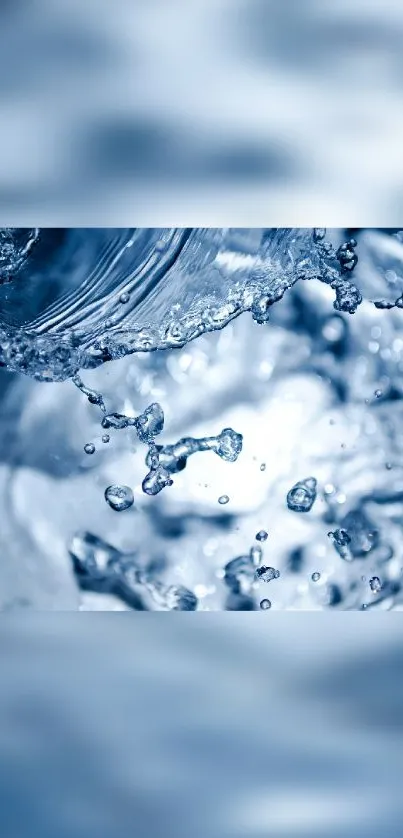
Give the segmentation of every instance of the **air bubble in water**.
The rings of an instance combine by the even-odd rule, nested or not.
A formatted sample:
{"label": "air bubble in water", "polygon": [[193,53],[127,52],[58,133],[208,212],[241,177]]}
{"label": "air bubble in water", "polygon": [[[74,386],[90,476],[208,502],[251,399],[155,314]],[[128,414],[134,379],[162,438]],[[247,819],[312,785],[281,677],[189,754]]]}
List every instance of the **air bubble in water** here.
{"label": "air bubble in water", "polygon": [[290,510],[297,512],[309,512],[315,502],[317,494],[316,492],[317,482],[315,478],[310,477],[298,482],[297,482],[287,494],[287,505]]}
{"label": "air bubble in water", "polygon": [[268,599],[262,599],[260,603],[260,608],[263,610],[267,610],[271,608],[271,601]]}
{"label": "air bubble in water", "polygon": [[266,541],[268,537],[268,535],[267,531],[263,530],[259,530],[261,531],[257,532],[255,537],[257,541],[262,542]]}
{"label": "air bubble in water", "polygon": [[228,503],[229,501],[229,496],[227,495],[221,495],[218,499],[218,503],[222,505],[224,505]]}
{"label": "air bubble in water", "polygon": [[261,463],[260,467],[260,471],[263,472],[266,470],[266,465],[265,463]]}
{"label": "air bubble in water", "polygon": [[105,443],[109,443],[110,439],[110,438],[109,434],[104,434],[102,437],[102,442]]}
{"label": "air bubble in water", "polygon": [[318,572],[313,572],[311,578],[313,582],[316,582],[320,580],[320,573]]}
{"label": "air bubble in water", "polygon": [[112,484],[104,492],[105,499],[109,506],[116,511],[122,511],[132,506],[134,501],[133,493],[130,487],[123,485],[118,485]]}
{"label": "air bubble in water", "polygon": [[130,300],[130,295],[126,292],[125,292],[121,294],[119,298],[120,303],[125,304],[127,304]]}
{"label": "air bubble in water", "polygon": [[86,454],[91,455],[95,452],[95,445],[92,443],[88,443],[84,445],[84,450]]}

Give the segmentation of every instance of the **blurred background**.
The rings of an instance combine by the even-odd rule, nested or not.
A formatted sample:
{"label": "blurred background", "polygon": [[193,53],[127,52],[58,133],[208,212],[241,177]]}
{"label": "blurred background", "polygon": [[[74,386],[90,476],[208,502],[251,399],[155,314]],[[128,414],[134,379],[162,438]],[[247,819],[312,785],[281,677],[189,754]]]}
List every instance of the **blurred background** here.
{"label": "blurred background", "polygon": [[134,0],[3,0],[0,6],[0,225],[169,225],[182,226],[237,225],[399,225],[402,209],[402,68],[403,6],[396,0],[366,3],[361,0],[307,0],[303,3],[293,0]]}
{"label": "blurred background", "polygon": [[127,838],[131,836],[218,838],[278,838],[298,836],[341,838],[376,838],[383,834],[396,838],[401,835],[402,811],[401,789],[403,729],[401,619],[387,615],[299,615],[288,613],[263,626],[264,615],[170,615],[169,619],[159,615],[84,615],[80,617],[38,615],[27,622],[4,617],[1,641],[0,740],[0,793],[2,829],[8,838],[39,835],[43,838]]}

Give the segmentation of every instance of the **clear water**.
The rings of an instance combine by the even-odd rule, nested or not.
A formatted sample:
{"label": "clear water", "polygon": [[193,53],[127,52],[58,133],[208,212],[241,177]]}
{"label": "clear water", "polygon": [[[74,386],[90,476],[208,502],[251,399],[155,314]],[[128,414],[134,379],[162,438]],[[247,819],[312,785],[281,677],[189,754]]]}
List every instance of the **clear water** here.
{"label": "clear water", "polygon": [[[262,610],[295,609],[384,609],[401,608],[403,484],[401,442],[403,342],[400,335],[403,276],[403,237],[397,230],[324,231],[318,230],[60,230],[4,231],[0,295],[2,386],[0,487],[5,524],[2,533],[1,608],[5,608]],[[104,497],[109,486],[121,494],[123,509],[113,508]]]}

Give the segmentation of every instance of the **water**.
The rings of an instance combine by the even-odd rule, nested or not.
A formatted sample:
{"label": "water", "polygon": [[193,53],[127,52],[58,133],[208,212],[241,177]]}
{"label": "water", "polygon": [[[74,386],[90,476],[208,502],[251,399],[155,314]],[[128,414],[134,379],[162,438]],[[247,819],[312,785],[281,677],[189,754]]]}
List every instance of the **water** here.
{"label": "water", "polygon": [[[174,608],[194,604],[198,610],[259,610],[266,574],[278,568],[281,576],[270,580],[271,609],[388,609],[401,607],[401,527],[403,496],[401,373],[403,362],[399,299],[403,290],[403,236],[397,231],[228,230],[184,231],[70,231],[8,232],[4,260],[19,266],[1,282],[2,360],[22,375],[2,374],[0,490],[4,518],[1,604],[8,608]],[[136,576],[98,590],[82,585],[68,545],[82,532],[111,546],[120,557],[136,554]],[[132,494],[134,510],[120,514],[104,500],[109,486]],[[255,316],[258,300],[271,311],[268,321]],[[151,344],[139,340],[139,330],[154,334]],[[374,591],[368,581],[377,577],[382,586]],[[108,350],[99,354],[100,333]],[[166,351],[143,351],[162,345]]]}

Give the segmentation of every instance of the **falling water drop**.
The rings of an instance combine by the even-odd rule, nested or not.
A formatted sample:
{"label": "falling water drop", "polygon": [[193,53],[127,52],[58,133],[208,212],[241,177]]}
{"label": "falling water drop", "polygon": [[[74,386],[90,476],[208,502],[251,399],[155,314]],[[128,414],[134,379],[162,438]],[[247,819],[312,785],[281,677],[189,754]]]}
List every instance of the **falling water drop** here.
{"label": "falling water drop", "polygon": [[123,485],[118,485],[115,484],[108,486],[104,493],[105,499],[109,506],[116,511],[122,511],[132,506],[134,501],[133,493],[130,487]]}

